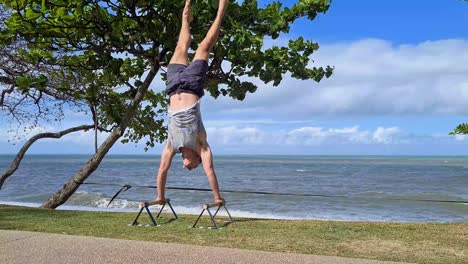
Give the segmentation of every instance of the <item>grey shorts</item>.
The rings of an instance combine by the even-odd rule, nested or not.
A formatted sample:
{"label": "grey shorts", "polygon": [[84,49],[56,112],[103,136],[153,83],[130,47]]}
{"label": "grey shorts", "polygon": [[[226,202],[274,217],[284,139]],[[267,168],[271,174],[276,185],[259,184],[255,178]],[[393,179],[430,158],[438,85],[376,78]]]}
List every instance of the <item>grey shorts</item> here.
{"label": "grey shorts", "polygon": [[172,147],[176,153],[181,153],[180,148],[183,147],[191,149],[197,152],[198,148],[198,144],[199,134],[205,131],[201,116],[200,108],[200,104],[197,102],[196,104],[185,109],[174,111],[168,111],[169,121],[168,127],[169,139],[171,143]]}
{"label": "grey shorts", "polygon": [[200,59],[192,61],[189,65],[179,64],[169,64],[167,70],[167,76],[168,84],[166,88],[166,93],[169,97],[177,93],[182,93],[182,92],[194,94],[201,98],[204,94],[204,87],[207,77],[208,64],[207,61]]}

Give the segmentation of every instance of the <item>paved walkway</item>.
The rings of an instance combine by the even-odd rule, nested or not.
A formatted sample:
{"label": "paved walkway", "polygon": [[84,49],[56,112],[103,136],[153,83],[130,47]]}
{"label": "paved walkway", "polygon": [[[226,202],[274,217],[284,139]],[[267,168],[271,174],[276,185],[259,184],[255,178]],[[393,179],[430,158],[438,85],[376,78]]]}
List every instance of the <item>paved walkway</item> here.
{"label": "paved walkway", "polygon": [[305,263],[342,264],[376,264],[393,263],[387,262],[370,260],[352,259],[337,257],[318,256],[301,254],[280,253],[213,247],[195,246],[178,244],[154,242],[136,241],[102,238],[20,231],[12,231],[0,230],[0,263],[61,263],[123,263],[127,264],[136,263],[201,263],[205,264],[218,263]]}

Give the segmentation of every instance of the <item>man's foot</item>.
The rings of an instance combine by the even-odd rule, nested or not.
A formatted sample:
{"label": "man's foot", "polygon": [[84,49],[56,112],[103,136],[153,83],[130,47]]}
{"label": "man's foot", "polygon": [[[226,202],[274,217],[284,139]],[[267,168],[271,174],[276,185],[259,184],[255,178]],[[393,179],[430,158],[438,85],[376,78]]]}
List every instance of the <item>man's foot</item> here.
{"label": "man's foot", "polygon": [[224,15],[229,4],[229,0],[219,0],[218,13],[218,15],[223,16],[224,16]]}
{"label": "man's foot", "polygon": [[183,19],[187,21],[188,21],[189,25],[193,20],[193,16],[191,12],[191,0],[186,0],[185,5],[183,12]]}

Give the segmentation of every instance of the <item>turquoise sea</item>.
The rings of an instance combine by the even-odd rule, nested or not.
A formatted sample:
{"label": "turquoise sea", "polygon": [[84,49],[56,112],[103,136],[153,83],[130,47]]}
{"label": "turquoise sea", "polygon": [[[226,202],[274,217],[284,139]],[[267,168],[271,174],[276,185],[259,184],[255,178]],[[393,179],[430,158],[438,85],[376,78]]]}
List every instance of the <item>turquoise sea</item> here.
{"label": "turquoise sea", "polygon": [[[312,194],[337,197],[310,197],[227,193],[223,195],[232,214],[238,217],[252,217],[286,219],[313,219],[359,221],[434,222],[453,222],[468,221],[468,204],[412,201],[410,200],[441,200],[468,201],[468,157],[337,156],[215,156],[215,168],[221,189],[231,190]],[[72,177],[91,156],[85,155],[27,155],[16,173],[7,180],[0,192],[0,204],[38,206]],[[120,185],[129,184],[134,186],[154,185],[160,156],[108,155],[96,172],[88,178],[88,182]],[[137,211],[139,201],[155,199],[157,189],[134,187],[123,193],[107,208],[106,204],[121,187],[102,185],[82,185],[61,209],[116,211]],[[178,213],[199,214],[201,205],[212,200],[212,192],[168,190],[167,195]],[[210,188],[202,168],[189,171],[183,169],[180,157],[176,156],[169,174],[167,186],[179,187]],[[0,173],[6,171],[14,157],[13,155],[0,155]]]}

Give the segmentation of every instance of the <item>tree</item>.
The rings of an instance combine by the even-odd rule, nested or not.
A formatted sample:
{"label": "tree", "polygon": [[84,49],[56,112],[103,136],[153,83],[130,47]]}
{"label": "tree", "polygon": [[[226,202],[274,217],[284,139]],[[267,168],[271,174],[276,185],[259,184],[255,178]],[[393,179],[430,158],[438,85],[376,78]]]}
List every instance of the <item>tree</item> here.
{"label": "tree", "polygon": [[[8,119],[11,131],[16,131],[15,140],[21,139],[19,131],[26,132],[39,126],[43,123],[49,123],[62,120],[64,113],[64,108],[80,110],[83,106],[82,101],[75,101],[71,92],[80,92],[82,88],[79,76],[62,68],[47,64],[31,59],[35,54],[24,53],[28,49],[27,42],[22,37],[12,41],[4,42],[0,47],[0,86],[5,88],[1,89],[0,100],[1,113]],[[96,128],[94,125],[80,125],[55,133],[39,133],[28,140],[19,151],[8,170],[0,176],[0,189],[8,177],[12,175],[17,169],[26,152],[33,143],[42,138],[59,138],[69,133]],[[4,30],[6,26],[4,22],[11,14],[0,5],[0,29]],[[66,91],[60,88],[66,83],[70,89]],[[47,82],[45,76],[49,76],[51,81]]]}
{"label": "tree", "polygon": [[[53,120],[59,120],[63,118],[63,109],[65,104],[70,104],[78,108],[82,107],[81,102],[73,100],[73,95],[70,93],[61,89],[60,86],[65,83],[73,90],[80,90],[80,77],[55,66],[46,64],[32,58],[37,55],[33,52],[27,54],[28,46],[28,42],[21,38],[18,38],[13,41],[0,42],[0,84],[2,88],[0,98],[0,106],[3,113],[7,113],[9,123],[18,125],[29,124],[29,128],[39,125],[40,121],[49,122]],[[11,14],[0,5],[0,30],[5,30],[6,26],[5,21]],[[47,76],[51,76],[50,81],[47,81]],[[0,39],[3,40],[4,35],[0,35]]]}
{"label": "tree", "polygon": [[[62,131],[39,133],[31,137],[20,149],[8,170],[0,176],[0,190],[7,178],[11,176],[17,169],[30,146],[40,139],[47,138],[58,138],[74,132],[93,129],[103,131],[107,131],[97,124],[95,112],[89,100],[75,100],[78,94],[85,92],[81,76],[62,67],[48,64],[36,59],[37,54],[33,52],[28,52],[28,42],[19,35],[16,39],[4,40],[0,46],[0,87],[2,87],[0,98],[0,106],[1,112],[8,120],[11,132],[16,131],[15,140],[23,139],[19,131],[27,132],[46,123],[60,122],[64,116],[64,109],[83,112],[87,104],[93,113],[94,125],[82,125],[69,128]],[[4,30],[6,26],[5,21],[12,14],[0,6],[0,29]]]}
{"label": "tree", "polygon": [[[162,119],[167,109],[167,100],[163,93],[148,89],[160,70],[165,80],[164,70],[176,46],[180,22],[180,14],[184,4],[184,0],[82,0],[52,0],[46,1],[0,0],[1,4],[12,14],[5,22],[7,27],[1,32],[3,43],[23,37],[27,43],[26,54],[35,54],[34,59],[64,68],[81,76],[85,92],[75,94],[75,100],[86,99],[94,104],[99,111],[100,126],[111,128],[111,132],[94,154],[63,188],[50,197],[42,206],[53,209],[64,203],[96,169],[111,147],[123,136],[122,142],[136,142],[147,136],[146,146],[151,147],[157,142],[162,142],[168,137]],[[275,2],[263,8],[259,8],[256,0],[246,0],[240,4],[232,2],[223,25],[223,36],[218,42],[209,61],[208,79],[206,88],[210,95],[216,98],[221,95],[244,101],[247,93],[255,92],[257,87],[254,83],[240,79],[243,77],[259,78],[265,83],[280,84],[284,74],[290,73],[293,78],[320,81],[324,76],[329,77],[332,73],[332,67],[309,67],[310,55],[319,48],[318,44],[300,37],[290,41],[286,47],[262,48],[266,37],[277,39],[281,33],[287,33],[295,20],[304,17],[312,21],[319,13],[325,13],[329,8],[330,0],[300,0],[290,8],[283,8],[281,2]],[[191,49],[195,50],[208,29],[215,14],[217,0],[194,1],[193,11],[195,19],[191,28],[193,39]],[[53,80],[45,78],[45,84]],[[66,86],[62,88],[68,91],[70,87]]]}
{"label": "tree", "polygon": [[452,135],[457,135],[457,134],[461,135],[468,134],[468,123],[461,123],[463,124],[459,124],[453,131],[448,134]]}

